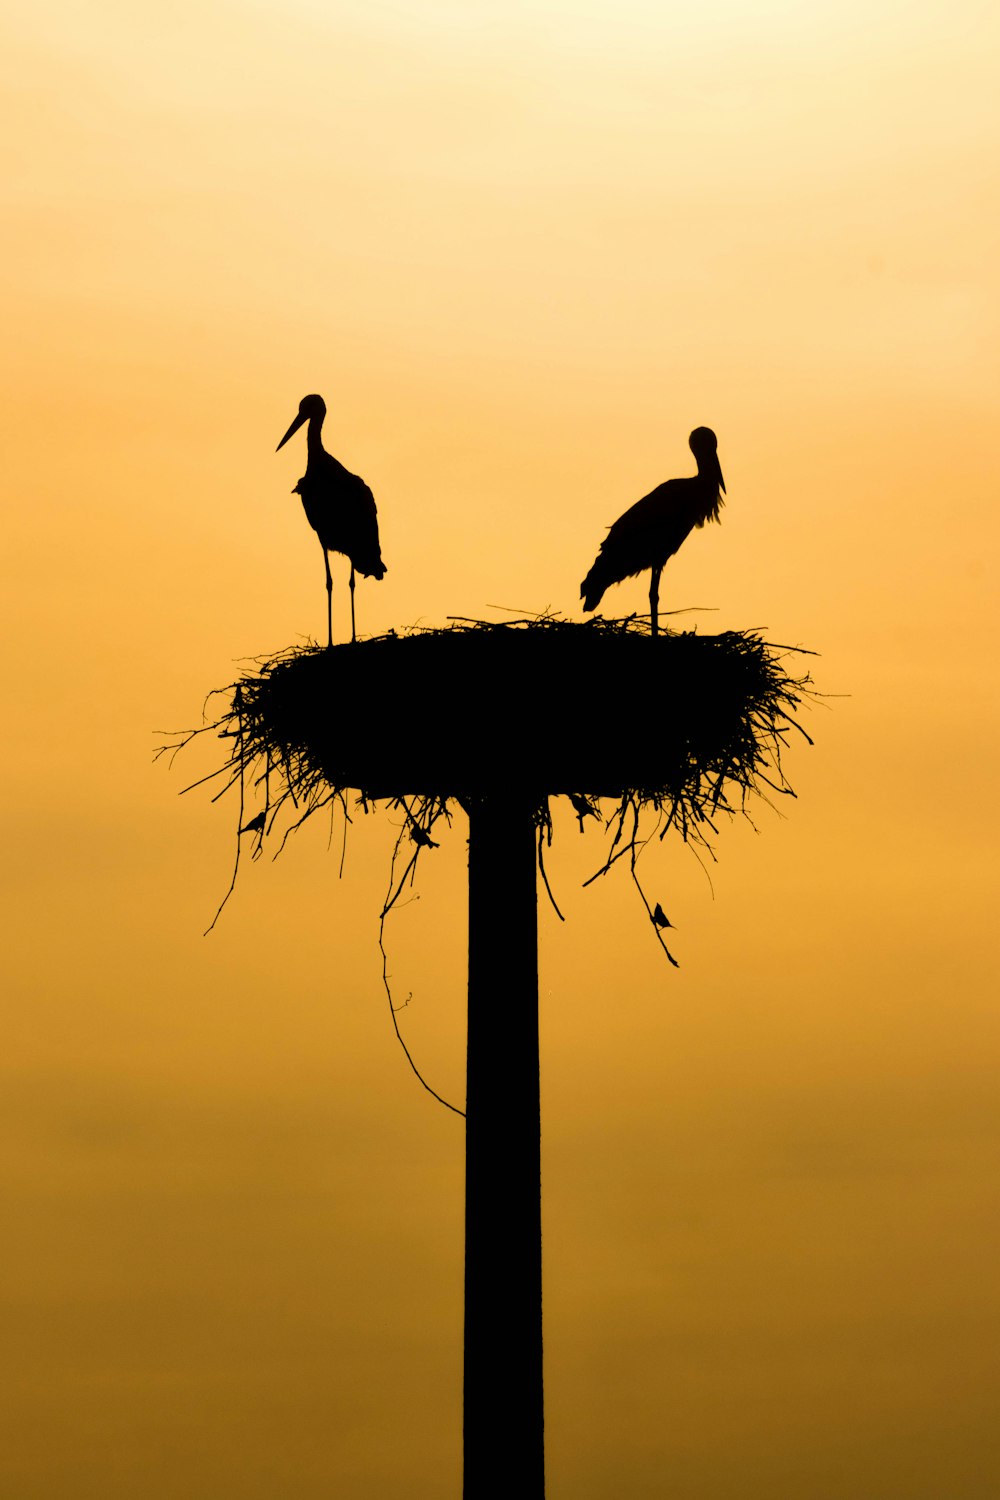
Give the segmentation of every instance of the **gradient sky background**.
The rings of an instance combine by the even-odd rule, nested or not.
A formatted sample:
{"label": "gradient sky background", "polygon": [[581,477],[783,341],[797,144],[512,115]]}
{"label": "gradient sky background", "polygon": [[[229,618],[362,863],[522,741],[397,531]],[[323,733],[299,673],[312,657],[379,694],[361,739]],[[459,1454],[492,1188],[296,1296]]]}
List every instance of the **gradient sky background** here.
{"label": "gradient sky background", "polygon": [[[214,762],[207,744],[169,772],[149,762],[155,731],[194,725],[207,690],[232,682],[239,661],[324,632],[322,561],[291,488],[305,464],[302,438],[273,453],[304,392],[328,399],[327,446],[371,483],[379,504],[387,579],[358,586],[361,631],[550,608],[577,617],[579,582],[612,518],[661,479],[691,470],[685,436],[699,422],[715,427],[730,495],[721,527],[695,534],[665,575],[664,607],[701,606],[700,630],[750,626],[819,652],[813,750],[795,745],[785,764],[800,800],[723,831],[710,879],[681,844],[649,852],[645,881],[674,920],[679,972],[666,966],[626,876],[581,889],[606,847],[561,812],[548,869],[567,923],[541,907],[547,1437],[552,1499],[980,1500],[1000,1488],[996,1411],[998,1155],[995,843],[998,308],[998,12],[984,3],[460,3],[129,4],[56,2],[8,17],[3,48],[6,282],[4,578],[6,731],[4,1124],[4,1493],[23,1499],[444,1499],[460,1494],[463,1127],[417,1086],[390,1032],[376,935],[394,829],[386,815],[355,819],[338,884],[339,827],[308,826],[275,863],[248,864],[215,932],[201,936],[230,880],[236,806],[176,792]],[[387,932],[408,1043],[434,1086],[462,1102],[466,835],[458,819]],[[398,706],[401,735],[457,686],[440,681]],[[610,612],[644,608],[640,580],[611,592]],[[341,567],[334,630],[350,628]],[[599,683],[576,729],[609,704]]]}

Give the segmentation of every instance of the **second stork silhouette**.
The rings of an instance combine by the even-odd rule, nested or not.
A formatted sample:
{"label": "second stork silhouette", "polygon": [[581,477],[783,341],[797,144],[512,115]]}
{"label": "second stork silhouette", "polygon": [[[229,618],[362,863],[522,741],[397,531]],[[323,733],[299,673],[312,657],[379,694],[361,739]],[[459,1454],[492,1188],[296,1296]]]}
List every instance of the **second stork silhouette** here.
{"label": "second stork silhouette", "polygon": [[675,554],[694,527],[701,527],[708,521],[719,522],[725,486],[717,453],[716,433],[706,427],[698,427],[690,434],[689,445],[697,461],[697,475],[668,480],[630,507],[610,528],[597,557],[580,588],[585,612],[596,608],[608,587],[651,568],[650,605],[652,635],[658,633],[658,601],[660,574],[668,559]]}
{"label": "second stork silhouette", "polygon": [[355,571],[380,581],[387,570],[381,558],[376,507],[372,492],[362,479],[348,470],[323,448],[321,433],[327,409],[321,395],[311,394],[302,398],[298,413],[278,445],[278,452],[303,423],[307,423],[307,470],[291,492],[300,494],[307,519],[319,538],[324,555],[328,601],[328,644],[332,647],[332,580],[328,555],[331,550],[344,554],[352,564],[350,574],[352,641],[356,640],[354,603]]}

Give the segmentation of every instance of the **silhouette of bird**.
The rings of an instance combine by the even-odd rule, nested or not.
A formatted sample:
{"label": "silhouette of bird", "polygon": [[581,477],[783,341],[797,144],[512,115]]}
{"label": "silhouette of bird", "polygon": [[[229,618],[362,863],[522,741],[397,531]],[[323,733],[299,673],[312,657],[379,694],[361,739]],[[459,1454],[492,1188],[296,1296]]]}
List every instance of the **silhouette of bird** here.
{"label": "silhouette of bird", "polygon": [[658,634],[658,599],[660,575],[668,559],[676,553],[694,527],[701,527],[708,521],[719,522],[725,486],[717,454],[717,435],[708,427],[698,427],[690,434],[689,445],[698,463],[696,476],[667,480],[626,510],[610,528],[591,569],[580,587],[585,612],[596,608],[608,587],[651,568],[650,605],[652,635]]}
{"label": "silhouette of bird", "polygon": [[380,581],[387,570],[381,558],[376,507],[372,492],[360,477],[350,472],[323,448],[321,434],[327,408],[321,396],[313,394],[301,398],[298,413],[278,445],[277,451],[307,422],[307,470],[291,492],[300,494],[307,519],[318,536],[324,555],[328,601],[328,645],[332,646],[332,580],[329,561],[329,551],[343,553],[351,562],[350,576],[352,641],[356,640],[354,603],[355,571]]}

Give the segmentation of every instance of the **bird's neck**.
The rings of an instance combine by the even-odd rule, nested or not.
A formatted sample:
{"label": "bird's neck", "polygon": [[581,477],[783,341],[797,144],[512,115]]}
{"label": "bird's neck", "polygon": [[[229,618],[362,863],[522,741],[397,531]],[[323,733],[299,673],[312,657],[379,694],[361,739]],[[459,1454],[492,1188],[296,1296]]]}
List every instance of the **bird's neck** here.
{"label": "bird's neck", "polygon": [[700,527],[707,521],[719,522],[720,512],[724,502],[718,476],[710,466],[699,463],[697,478],[703,499],[704,508],[703,519],[697,523]]}
{"label": "bird's neck", "polygon": [[324,417],[314,417],[309,418],[307,429],[307,455],[312,456],[324,453],[321,436]]}

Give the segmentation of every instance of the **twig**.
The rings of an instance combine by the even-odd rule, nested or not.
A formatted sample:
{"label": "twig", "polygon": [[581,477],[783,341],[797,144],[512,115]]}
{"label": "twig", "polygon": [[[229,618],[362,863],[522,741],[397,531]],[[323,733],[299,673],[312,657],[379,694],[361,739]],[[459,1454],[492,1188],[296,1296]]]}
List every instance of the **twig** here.
{"label": "twig", "polygon": [[[407,871],[393,893],[395,864],[403,838],[410,830],[405,826],[400,831],[391,858],[388,893],[379,920],[379,946],[383,959],[382,978],[387,998],[391,1020],[398,1041],[415,1076],[426,1091],[448,1109],[464,1118],[465,1112],[453,1105],[437,1092],[425,1079],[418,1068],[401,1033],[392,996],[388,973],[388,959],[384,939],[386,918],[397,902],[409,872],[414,869],[421,849],[419,843],[407,866]],[[429,814],[430,826],[442,814],[443,810],[439,807]],[[403,805],[409,819],[413,816],[409,808]]]}

